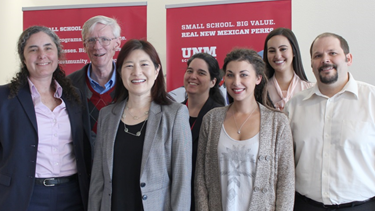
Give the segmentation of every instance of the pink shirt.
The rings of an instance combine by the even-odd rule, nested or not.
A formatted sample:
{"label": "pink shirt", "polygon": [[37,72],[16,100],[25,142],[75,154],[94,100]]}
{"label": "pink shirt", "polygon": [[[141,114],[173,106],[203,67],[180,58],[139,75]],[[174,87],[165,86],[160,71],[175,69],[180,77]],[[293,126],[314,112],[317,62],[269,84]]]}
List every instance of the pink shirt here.
{"label": "pink shirt", "polygon": [[315,83],[308,82],[301,80],[294,72],[294,76],[288,88],[288,90],[281,90],[275,76],[274,76],[269,79],[268,88],[269,95],[274,105],[277,109],[282,111],[283,110],[286,103],[297,93],[308,88],[312,87]]}
{"label": "pink shirt", "polygon": [[76,160],[74,155],[70,121],[66,106],[61,96],[63,91],[61,86],[55,80],[56,90],[54,97],[59,99],[63,102],[52,111],[42,103],[40,95],[34,84],[29,80],[28,80],[35,111],[38,131],[38,142],[37,157],[35,177],[40,178],[58,177],[69,176],[77,173]]}

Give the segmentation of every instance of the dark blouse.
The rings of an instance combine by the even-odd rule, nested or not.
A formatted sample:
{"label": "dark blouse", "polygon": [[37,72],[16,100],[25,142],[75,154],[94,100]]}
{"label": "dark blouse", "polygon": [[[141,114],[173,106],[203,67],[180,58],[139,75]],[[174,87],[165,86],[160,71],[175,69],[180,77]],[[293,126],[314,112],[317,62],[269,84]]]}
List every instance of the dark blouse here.
{"label": "dark blouse", "polygon": [[[192,136],[192,145],[193,149],[192,156],[192,172],[191,193],[191,211],[195,211],[195,207],[194,188],[195,166],[196,162],[199,136],[200,129],[202,122],[203,117],[207,112],[216,107],[220,107],[222,105],[220,105],[210,98],[208,98],[208,99],[203,106],[198,115],[198,117],[192,117],[190,116],[189,120],[191,128]],[[187,100],[182,103],[186,105]]]}
{"label": "dark blouse", "polygon": [[112,202],[111,211],[118,211],[128,210],[137,211],[143,211],[143,207],[140,186],[140,174],[144,140],[147,123],[142,122],[135,125],[125,125],[129,132],[135,134],[140,131],[144,123],[144,126],[139,137],[131,134],[124,132],[124,123],[120,122],[115,141],[114,148],[112,188]]}

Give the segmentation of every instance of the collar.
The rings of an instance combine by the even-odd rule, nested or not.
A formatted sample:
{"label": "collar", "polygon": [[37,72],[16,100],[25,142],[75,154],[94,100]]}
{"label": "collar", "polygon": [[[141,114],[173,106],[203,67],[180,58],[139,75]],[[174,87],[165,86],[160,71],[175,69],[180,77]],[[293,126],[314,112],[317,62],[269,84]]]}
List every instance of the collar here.
{"label": "collar", "polygon": [[[40,94],[37,89],[36,87],[28,77],[28,81],[31,94],[32,99],[34,103],[35,106],[36,104],[36,103],[40,101]],[[54,94],[54,97],[57,98],[61,98],[62,96],[63,90],[61,86],[57,81],[53,79],[53,81],[55,84],[56,90]]]}
{"label": "collar", "polygon": [[[358,99],[358,87],[357,82],[354,78],[350,72],[348,72],[349,76],[349,80],[348,81],[341,91],[340,91],[333,96],[331,97],[334,97],[342,93],[346,92],[351,93]],[[318,86],[318,83],[316,83],[312,88],[307,90],[308,94],[306,96],[303,100],[305,100],[309,99],[314,95],[315,95],[323,97],[328,98],[328,97],[321,93]]]}
{"label": "collar", "polygon": [[[113,70],[111,77],[105,85],[105,88],[108,89],[113,87],[115,83],[116,79],[116,65],[114,61],[112,61],[113,68],[114,72]],[[94,86],[94,85],[102,87],[99,84],[99,83],[92,79],[90,75],[91,75],[92,64],[90,63],[88,66],[87,72],[87,76],[91,85],[92,85],[93,88]]]}

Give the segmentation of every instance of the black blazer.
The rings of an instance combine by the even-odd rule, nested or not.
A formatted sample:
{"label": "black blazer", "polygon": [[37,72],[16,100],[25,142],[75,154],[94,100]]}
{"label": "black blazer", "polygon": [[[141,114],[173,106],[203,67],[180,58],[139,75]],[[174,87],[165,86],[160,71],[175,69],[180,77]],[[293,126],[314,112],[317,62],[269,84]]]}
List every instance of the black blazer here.
{"label": "black blazer", "polygon": [[[191,211],[195,211],[194,192],[194,186],[195,168],[196,164],[197,152],[199,136],[200,129],[202,122],[203,116],[209,111],[214,108],[223,106],[210,99],[209,97],[201,109],[195,122],[192,128],[191,127],[192,137],[192,145],[193,149],[192,154],[192,184],[191,182],[192,189],[191,196],[192,194],[191,203]],[[185,101],[181,103],[186,105],[186,99]]]}
{"label": "black blazer", "polygon": [[[14,98],[9,99],[9,94],[10,90],[7,84],[0,86],[0,210],[27,210],[33,190],[34,184],[38,142],[38,135],[36,117],[33,103],[28,83],[22,87]],[[91,170],[91,154],[89,141],[87,133],[83,126],[83,106],[71,101],[68,101],[63,93],[62,98],[65,102],[71,125],[74,152],[76,159],[80,189],[82,200],[86,211],[87,207],[89,182],[89,177]]]}

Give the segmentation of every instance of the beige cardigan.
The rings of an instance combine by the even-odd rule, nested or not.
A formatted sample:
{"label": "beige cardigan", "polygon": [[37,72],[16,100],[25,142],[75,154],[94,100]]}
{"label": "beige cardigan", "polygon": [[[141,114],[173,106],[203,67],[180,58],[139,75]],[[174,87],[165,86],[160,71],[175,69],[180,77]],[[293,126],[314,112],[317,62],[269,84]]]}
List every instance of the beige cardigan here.
{"label": "beige cardigan", "polygon": [[[290,127],[287,118],[283,113],[270,110],[259,103],[261,120],[259,150],[256,168],[256,173],[250,205],[249,211],[289,211],[293,210],[295,190],[295,172],[292,137]],[[195,190],[196,210],[203,211],[209,210],[222,211],[222,200],[221,191],[220,172],[218,160],[218,143],[220,135],[221,127],[224,121],[226,113],[229,107],[214,108],[204,116],[199,137],[198,151],[196,167],[195,184]]]}

